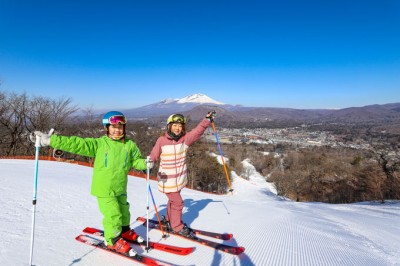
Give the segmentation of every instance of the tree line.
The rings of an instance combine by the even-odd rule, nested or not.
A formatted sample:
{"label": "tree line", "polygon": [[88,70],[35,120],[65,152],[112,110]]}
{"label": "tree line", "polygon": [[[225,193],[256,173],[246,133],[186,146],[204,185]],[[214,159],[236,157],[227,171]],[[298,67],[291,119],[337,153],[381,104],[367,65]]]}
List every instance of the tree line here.
{"label": "tree line", "polygon": [[[228,173],[234,171],[243,178],[248,179],[250,174],[243,166],[242,161],[248,158],[260,174],[264,175],[267,182],[273,182],[279,195],[298,201],[313,201],[333,203],[346,203],[370,200],[400,199],[400,164],[398,160],[385,154],[370,150],[362,150],[340,147],[301,147],[290,144],[227,144],[221,143],[221,147],[224,152]],[[35,151],[34,146],[28,139],[29,134],[36,130],[47,132],[51,128],[55,128],[57,134],[85,137],[99,137],[105,134],[101,121],[102,115],[96,114],[90,109],[81,110],[74,104],[70,98],[61,98],[56,100],[44,97],[30,97],[25,93],[20,94],[0,92],[0,156],[34,155]],[[189,148],[187,161],[188,165],[188,186],[202,191],[216,193],[225,193],[229,189],[226,175],[223,168],[211,154],[220,154],[216,144],[204,141],[199,141]],[[140,121],[128,121],[126,128],[127,136],[136,142],[144,157],[149,154],[158,137],[166,131],[165,125],[152,126]],[[64,154],[65,158],[70,160],[89,161],[89,158],[71,154]],[[50,153],[48,148],[41,148],[41,154],[46,156]],[[156,164],[151,173],[155,176]],[[188,124],[188,130],[196,124]]]}
{"label": "tree line", "polygon": [[289,198],[295,201],[304,202],[347,203],[366,201],[375,201],[396,200],[400,199],[400,163],[397,157],[380,151],[349,148],[345,147],[313,146],[302,147],[295,144],[281,144],[226,144],[222,146],[224,153],[229,159],[229,167],[243,178],[248,179],[249,175],[248,170],[244,168],[241,162],[245,159],[249,159],[256,170],[264,176],[267,182],[271,182],[275,185],[278,195]]}
{"label": "tree line", "polygon": [[[80,110],[77,106],[73,104],[71,98],[62,98],[55,100],[50,98],[42,97],[29,96],[25,93],[19,94],[0,91],[0,156],[33,156],[35,153],[34,144],[29,139],[29,135],[35,130],[47,132],[52,128],[56,129],[54,133],[69,136],[92,137],[99,137],[106,134],[102,124],[102,114],[97,114],[91,109]],[[206,144],[200,142],[191,147],[188,153],[189,182],[187,186],[203,191],[217,193],[224,193],[227,189],[227,181],[220,166],[215,159],[207,155],[210,147]],[[128,121],[126,128],[127,137],[135,141],[141,151],[143,157],[146,157],[150,152],[157,139],[160,135],[165,133],[166,127],[164,126],[160,127],[150,126],[143,122],[139,121]],[[91,158],[68,153],[64,153],[63,158],[70,160],[75,160],[91,162]],[[41,155],[50,155],[50,147],[43,147],[40,151]],[[158,164],[152,170],[158,169]],[[79,109],[80,114],[76,114]]]}

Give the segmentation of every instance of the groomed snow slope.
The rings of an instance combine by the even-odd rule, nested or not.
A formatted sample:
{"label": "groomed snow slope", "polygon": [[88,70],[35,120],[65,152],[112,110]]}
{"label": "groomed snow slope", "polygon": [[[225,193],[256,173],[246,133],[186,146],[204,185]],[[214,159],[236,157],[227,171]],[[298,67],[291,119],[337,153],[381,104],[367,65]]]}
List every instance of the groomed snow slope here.
{"label": "groomed snow slope", "polygon": [[[234,240],[224,242],[243,246],[247,249],[242,255],[236,256],[214,250],[177,237],[171,236],[165,240],[161,238],[161,232],[154,230],[150,231],[149,236],[152,241],[187,247],[195,246],[195,251],[187,256],[179,256],[154,250],[147,253],[140,247],[131,246],[142,253],[173,265],[344,265],[400,265],[400,201],[388,201],[384,204],[365,202],[367,203],[333,205],[320,203],[297,203],[277,197],[271,184],[266,183],[258,173],[253,172],[248,181],[233,174],[233,194],[220,196],[203,193],[185,188],[182,194],[185,201],[184,221],[194,228],[234,234]],[[90,188],[92,169],[88,167],[58,162],[40,161],[37,198],[35,236],[33,258],[33,265],[68,265],[72,266],[89,265],[133,265],[128,260],[82,244],[74,240],[85,226],[101,227],[102,218],[97,206],[96,198],[90,195]],[[1,159],[0,164],[0,196],[0,265],[28,265],[29,261],[31,232],[34,161],[28,160],[13,160]],[[128,198],[131,204],[132,227],[145,237],[147,229],[135,221],[136,216],[146,216],[146,180],[130,176],[128,187]],[[158,209],[161,213],[165,213],[166,196],[158,192],[154,180],[150,182]],[[150,200],[150,218],[155,218],[154,209]],[[252,168],[249,162],[244,162],[245,166]]]}

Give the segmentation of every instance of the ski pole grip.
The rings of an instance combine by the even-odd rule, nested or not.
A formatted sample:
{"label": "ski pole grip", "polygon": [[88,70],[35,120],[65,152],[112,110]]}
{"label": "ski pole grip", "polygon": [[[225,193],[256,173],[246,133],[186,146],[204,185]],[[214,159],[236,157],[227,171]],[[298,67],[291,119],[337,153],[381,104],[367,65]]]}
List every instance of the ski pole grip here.
{"label": "ski pole grip", "polygon": [[36,136],[35,147],[40,147],[41,137],[40,136]]}
{"label": "ski pole grip", "polygon": [[[35,147],[41,147],[41,136],[36,136],[35,145]],[[54,128],[50,129],[50,130],[48,134],[48,136],[51,136],[53,134],[54,130]]]}

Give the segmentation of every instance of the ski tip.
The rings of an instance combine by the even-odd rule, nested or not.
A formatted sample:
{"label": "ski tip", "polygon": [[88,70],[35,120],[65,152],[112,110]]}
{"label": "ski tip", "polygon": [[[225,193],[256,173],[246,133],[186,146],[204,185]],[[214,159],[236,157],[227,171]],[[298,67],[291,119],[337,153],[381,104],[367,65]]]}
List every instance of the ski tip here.
{"label": "ski tip", "polygon": [[235,248],[235,255],[239,255],[245,251],[245,248],[241,246],[242,247],[239,247]]}
{"label": "ski tip", "polygon": [[195,247],[191,247],[189,248],[188,248],[185,254],[186,255],[193,253],[195,249]]}
{"label": "ski tip", "polygon": [[98,232],[98,230],[94,228],[90,227],[87,227],[83,229],[83,232],[88,233],[93,233]]}
{"label": "ski tip", "polygon": [[104,232],[105,231],[96,228],[90,227],[85,227],[87,228],[83,229],[83,232],[89,234],[99,236],[103,236]]}
{"label": "ski tip", "polygon": [[224,233],[226,234],[222,234],[221,237],[222,240],[231,240],[233,238],[233,234],[232,234]]}
{"label": "ski tip", "polygon": [[220,248],[219,249],[219,250],[235,255],[239,255],[243,253],[245,250],[245,248],[241,246],[238,247],[234,246],[228,246],[230,247]]}

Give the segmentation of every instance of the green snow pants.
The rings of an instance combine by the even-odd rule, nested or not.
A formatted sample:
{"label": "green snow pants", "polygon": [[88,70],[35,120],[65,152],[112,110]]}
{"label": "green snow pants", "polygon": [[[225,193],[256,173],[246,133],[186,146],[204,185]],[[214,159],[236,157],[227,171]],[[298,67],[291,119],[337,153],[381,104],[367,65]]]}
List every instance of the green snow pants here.
{"label": "green snow pants", "polygon": [[119,196],[113,197],[97,197],[99,207],[100,211],[103,215],[104,237],[108,244],[112,246],[112,239],[120,235],[122,230],[122,226],[130,226],[130,219],[129,204],[127,201],[127,196],[128,195],[124,194]]}

